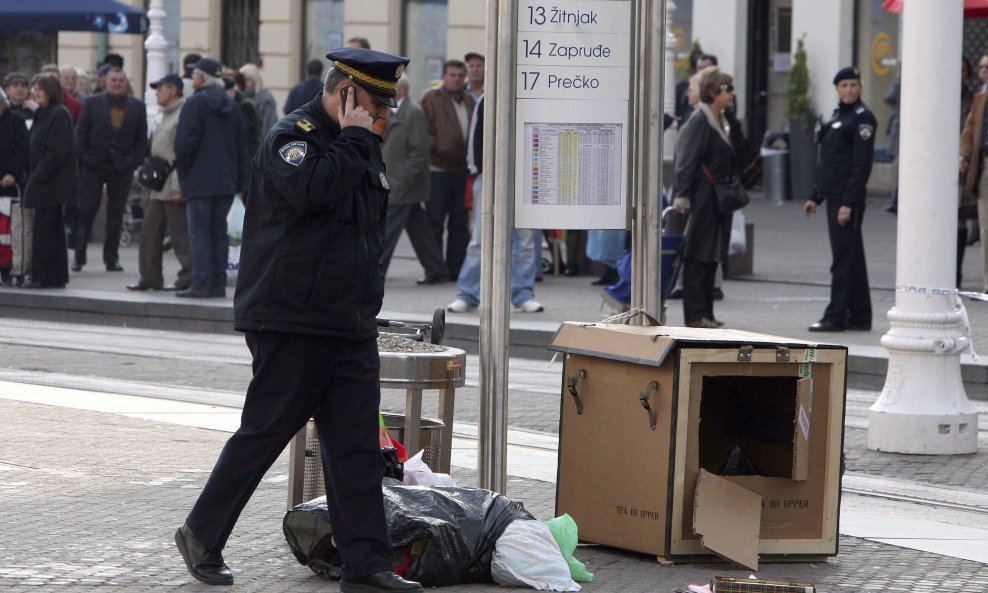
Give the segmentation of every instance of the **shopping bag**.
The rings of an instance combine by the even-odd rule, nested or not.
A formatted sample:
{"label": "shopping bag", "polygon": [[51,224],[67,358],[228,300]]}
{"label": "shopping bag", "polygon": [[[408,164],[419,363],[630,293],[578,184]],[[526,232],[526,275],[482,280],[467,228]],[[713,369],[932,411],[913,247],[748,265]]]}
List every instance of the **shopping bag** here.
{"label": "shopping bag", "polygon": [[747,247],[746,243],[745,220],[744,214],[739,210],[733,212],[728,254],[732,256],[735,255],[743,255],[746,251]]}
{"label": "shopping bag", "polygon": [[245,207],[240,195],[236,195],[227,216],[227,231],[231,244],[239,245],[242,239],[245,211]]}

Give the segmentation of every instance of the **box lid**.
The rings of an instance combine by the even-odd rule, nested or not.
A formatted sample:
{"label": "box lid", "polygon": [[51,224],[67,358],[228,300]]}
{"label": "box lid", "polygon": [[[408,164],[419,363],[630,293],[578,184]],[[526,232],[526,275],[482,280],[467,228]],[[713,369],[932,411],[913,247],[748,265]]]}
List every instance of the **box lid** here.
{"label": "box lid", "polygon": [[752,570],[758,570],[758,550],[761,520],[761,496],[724,478],[700,468],[694,500],[693,532],[701,536],[701,544],[708,549]]}
{"label": "box lid", "polygon": [[679,346],[696,346],[745,345],[771,347],[784,346],[794,347],[815,346],[819,348],[842,347],[834,345],[822,345],[811,342],[733,329],[702,329],[671,326],[644,326],[617,324],[565,322],[559,327],[548,349],[556,351],[593,356],[645,365],[661,366],[669,353]]}

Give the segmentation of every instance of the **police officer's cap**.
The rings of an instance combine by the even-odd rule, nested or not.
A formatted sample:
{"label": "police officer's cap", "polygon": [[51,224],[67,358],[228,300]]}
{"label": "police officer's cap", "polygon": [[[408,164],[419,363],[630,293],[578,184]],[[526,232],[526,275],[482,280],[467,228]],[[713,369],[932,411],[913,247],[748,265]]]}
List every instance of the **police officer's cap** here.
{"label": "police officer's cap", "polygon": [[325,57],[333,62],[334,67],[349,78],[353,82],[377,98],[381,103],[393,107],[397,107],[396,94],[397,82],[410,60],[404,57],[396,56],[373,50],[361,48],[338,48],[330,51]]}
{"label": "police officer's cap", "polygon": [[857,67],[851,66],[847,66],[838,71],[838,72],[834,78],[833,84],[835,85],[839,84],[843,80],[848,80],[848,79],[861,81],[860,71]]}

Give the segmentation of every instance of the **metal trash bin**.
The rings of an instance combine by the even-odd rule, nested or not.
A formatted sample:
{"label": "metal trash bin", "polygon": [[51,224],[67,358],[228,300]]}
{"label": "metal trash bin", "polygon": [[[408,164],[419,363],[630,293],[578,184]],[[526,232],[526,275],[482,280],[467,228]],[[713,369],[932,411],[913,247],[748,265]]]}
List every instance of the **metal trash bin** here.
{"label": "metal trash bin", "polygon": [[[762,157],[765,194],[766,199],[781,203],[791,199],[789,175],[789,138],[787,133],[767,131],[764,136],[759,155]],[[785,146],[780,149],[777,145],[781,142]]]}
{"label": "metal trash bin", "polygon": [[[289,509],[301,503],[325,495],[325,486],[323,476],[320,447],[315,422],[310,419],[307,423],[303,435],[301,431],[290,443],[289,488]],[[444,423],[436,419],[421,418],[419,446],[423,449],[423,461],[430,467],[437,467],[441,452]],[[392,437],[400,442],[404,442],[405,416],[398,414],[382,413],[385,424]],[[299,455],[299,448],[304,449],[304,455]]]}

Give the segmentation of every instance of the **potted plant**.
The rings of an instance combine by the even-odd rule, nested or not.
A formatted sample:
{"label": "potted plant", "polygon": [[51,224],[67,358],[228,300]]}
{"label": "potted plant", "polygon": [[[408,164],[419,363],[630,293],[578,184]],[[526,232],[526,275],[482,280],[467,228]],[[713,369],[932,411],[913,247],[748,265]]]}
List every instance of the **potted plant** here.
{"label": "potted plant", "polygon": [[814,130],[816,119],[809,94],[810,82],[804,34],[798,41],[793,63],[790,70],[788,85],[786,92],[786,114],[789,124],[791,198],[798,200],[808,199],[812,193],[816,163],[816,147],[814,141]]}

